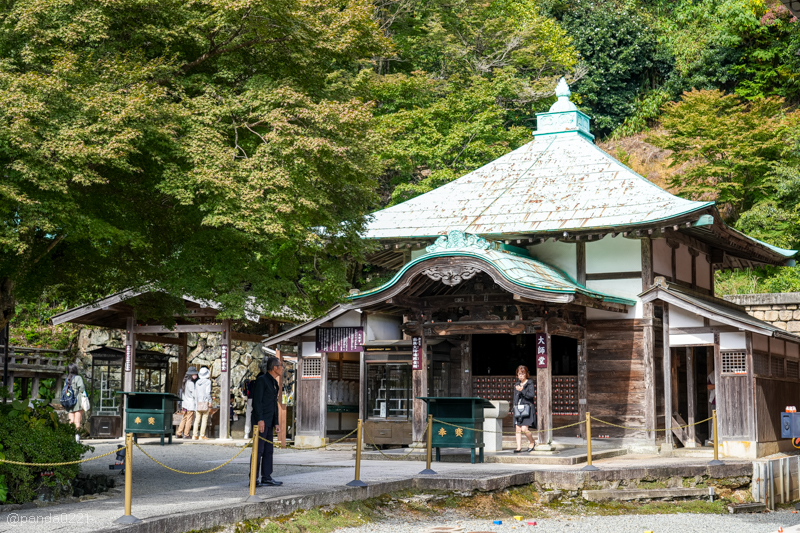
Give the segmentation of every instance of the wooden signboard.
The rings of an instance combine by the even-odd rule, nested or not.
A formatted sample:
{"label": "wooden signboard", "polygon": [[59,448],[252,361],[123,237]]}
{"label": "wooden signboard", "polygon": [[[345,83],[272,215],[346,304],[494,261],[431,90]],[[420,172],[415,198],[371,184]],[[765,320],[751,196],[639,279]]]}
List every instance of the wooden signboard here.
{"label": "wooden signboard", "polygon": [[536,364],[537,368],[548,368],[548,363],[547,342],[546,334],[540,333],[535,335],[536,339]]}
{"label": "wooden signboard", "polygon": [[422,341],[421,337],[416,336],[412,338],[412,370],[422,370],[422,355],[421,351]]}
{"label": "wooden signboard", "polygon": [[330,328],[316,328],[316,353],[343,352],[360,352],[364,350],[363,346],[364,342],[364,332],[363,327],[334,327]]}
{"label": "wooden signboard", "polygon": [[125,357],[124,370],[126,372],[131,372],[132,364],[131,365],[132,353],[132,347],[130,344],[126,345]]}

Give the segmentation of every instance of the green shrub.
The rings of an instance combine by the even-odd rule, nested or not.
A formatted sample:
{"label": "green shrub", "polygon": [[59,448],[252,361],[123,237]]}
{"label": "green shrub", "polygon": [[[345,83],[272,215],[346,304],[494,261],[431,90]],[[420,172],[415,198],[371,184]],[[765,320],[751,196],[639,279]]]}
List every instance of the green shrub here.
{"label": "green shrub", "polygon": [[[30,407],[23,400],[0,405],[0,458],[13,461],[36,463],[49,463],[79,460],[84,453],[92,448],[75,441],[75,429],[71,424],[60,422],[54,409],[48,405],[38,401],[35,407]],[[79,473],[79,465],[71,465],[55,467],[32,467],[0,463],[0,501],[6,492],[5,499],[10,503],[22,503],[34,500],[40,494],[50,494],[56,497],[71,493],[71,482]],[[53,476],[41,476],[45,472],[52,472]]]}

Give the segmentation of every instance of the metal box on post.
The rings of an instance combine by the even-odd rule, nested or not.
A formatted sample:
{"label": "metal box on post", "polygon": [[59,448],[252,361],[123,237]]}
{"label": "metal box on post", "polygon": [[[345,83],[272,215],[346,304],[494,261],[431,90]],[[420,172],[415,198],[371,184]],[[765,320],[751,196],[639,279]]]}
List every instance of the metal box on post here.
{"label": "metal box on post", "polygon": [[800,413],[794,412],[781,412],[781,438],[792,438],[790,439],[800,438]]}
{"label": "metal box on post", "polygon": [[479,462],[483,463],[483,451],[484,445],[482,431],[484,419],[484,408],[493,408],[492,403],[482,398],[474,397],[418,397],[427,403],[428,415],[432,415],[433,421],[432,447],[436,448],[436,460],[441,461],[440,448],[469,448],[471,452],[471,463],[475,464],[475,450],[479,450]]}
{"label": "metal box on post", "polygon": [[125,413],[126,427],[125,432],[134,434],[134,439],[139,434],[157,434],[161,436],[161,445],[164,445],[164,436],[167,436],[170,444],[172,439],[172,416],[176,409],[176,402],[181,401],[179,397],[170,393],[148,392],[121,392],[127,396]]}

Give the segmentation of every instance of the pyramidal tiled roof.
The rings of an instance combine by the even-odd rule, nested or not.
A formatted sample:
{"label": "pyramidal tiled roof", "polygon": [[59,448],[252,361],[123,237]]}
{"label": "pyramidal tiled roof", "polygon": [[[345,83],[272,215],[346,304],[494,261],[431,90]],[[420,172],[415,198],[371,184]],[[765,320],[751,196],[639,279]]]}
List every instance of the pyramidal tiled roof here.
{"label": "pyramidal tiled roof", "polygon": [[370,239],[444,236],[450,229],[487,236],[497,236],[557,232],[642,225],[667,220],[712,206],[714,202],[696,202],[674,196],[648,181],[594,145],[589,129],[589,117],[576,109],[569,101],[569,90],[564,91],[560,84],[559,101],[552,106],[551,112],[538,114],[539,128],[533,141],[454,181],[403,203],[374,213],[366,234]]}

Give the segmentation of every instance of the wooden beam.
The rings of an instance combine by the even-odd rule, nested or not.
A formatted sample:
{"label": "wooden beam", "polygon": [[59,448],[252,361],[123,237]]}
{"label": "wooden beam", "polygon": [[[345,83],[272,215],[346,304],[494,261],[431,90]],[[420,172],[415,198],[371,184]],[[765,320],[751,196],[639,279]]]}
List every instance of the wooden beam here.
{"label": "wooden beam", "polygon": [[178,374],[176,378],[180,384],[182,381],[188,369],[187,352],[187,334],[183,333],[179,333],[178,341],[180,340],[178,351]]}
{"label": "wooden beam", "polygon": [[682,327],[670,328],[669,333],[673,335],[688,334],[718,333],[738,332],[742,330],[734,326],[707,326],[703,327]]}
{"label": "wooden beam", "polygon": [[[670,426],[673,419],[673,368],[669,338],[669,304],[663,303],[662,323],[663,349],[664,410],[665,428]],[[674,445],[673,431],[665,431],[665,439],[667,444]]]}
{"label": "wooden beam", "polygon": [[722,422],[723,415],[727,415],[720,408],[725,402],[724,388],[721,381],[721,368],[722,366],[720,344],[720,334],[715,332],[714,336],[713,359],[714,363],[715,389],[716,393],[715,398],[715,409],[717,409],[717,426],[719,434],[719,440],[726,436],[727,428]]}
{"label": "wooden beam", "polygon": [[185,343],[185,340],[183,340],[179,337],[169,337],[154,335],[137,334],[136,342],[145,342],[161,344],[166,345],[181,345]]}
{"label": "wooden beam", "polygon": [[461,343],[461,393],[462,397],[472,397],[472,335],[470,334],[466,336],[466,340]]}
{"label": "wooden beam", "polygon": [[586,274],[586,280],[609,280],[632,279],[637,279],[642,277],[642,271],[629,271],[627,272],[620,272],[598,273],[592,273]]}
{"label": "wooden beam", "polygon": [[696,440],[697,440],[695,423],[697,414],[697,398],[695,361],[693,347],[686,347],[687,377],[687,422],[690,426],[687,429],[689,440],[693,448]]}
{"label": "wooden beam", "polygon": [[585,336],[585,328],[579,325],[567,323],[564,319],[555,317],[547,320],[547,328],[551,335],[557,335],[582,340]]}
{"label": "wooden beam", "polygon": [[747,429],[750,441],[756,441],[758,433],[757,416],[758,410],[755,406],[755,395],[756,389],[755,385],[754,372],[753,343],[752,332],[745,332],[746,350],[746,358],[745,362],[747,374],[747,382],[749,389],[746,400],[746,408],[753,416],[748,418],[752,423]]}
{"label": "wooden beam", "polygon": [[[425,335],[432,337],[437,336],[466,335],[480,333],[505,334],[516,335],[526,333],[532,333],[536,330],[540,330],[542,326],[542,321],[466,321],[462,322],[436,322],[432,323],[428,322],[422,325]],[[411,328],[417,323],[409,322],[405,327]]]}
{"label": "wooden beam", "polygon": [[231,339],[235,341],[257,343],[261,343],[266,337],[262,335],[250,334],[234,332],[232,330],[231,335]]}
{"label": "wooden beam", "polygon": [[577,268],[576,280],[580,285],[585,286],[587,278],[586,269],[586,242],[576,242],[576,270]]}
{"label": "wooden beam", "polygon": [[[484,306],[495,305],[513,305],[516,301],[511,293],[503,292],[505,293],[485,294],[458,294],[438,296],[408,297],[410,296],[394,296],[385,300],[384,304],[394,305],[411,309],[426,309],[431,308]],[[542,306],[543,302],[535,301],[536,304]]]}
{"label": "wooden beam", "polygon": [[144,333],[154,333],[156,334],[181,332],[185,333],[222,332],[226,329],[223,325],[175,325],[172,329],[162,326],[152,325],[154,326],[135,326],[135,331],[137,334]]}

